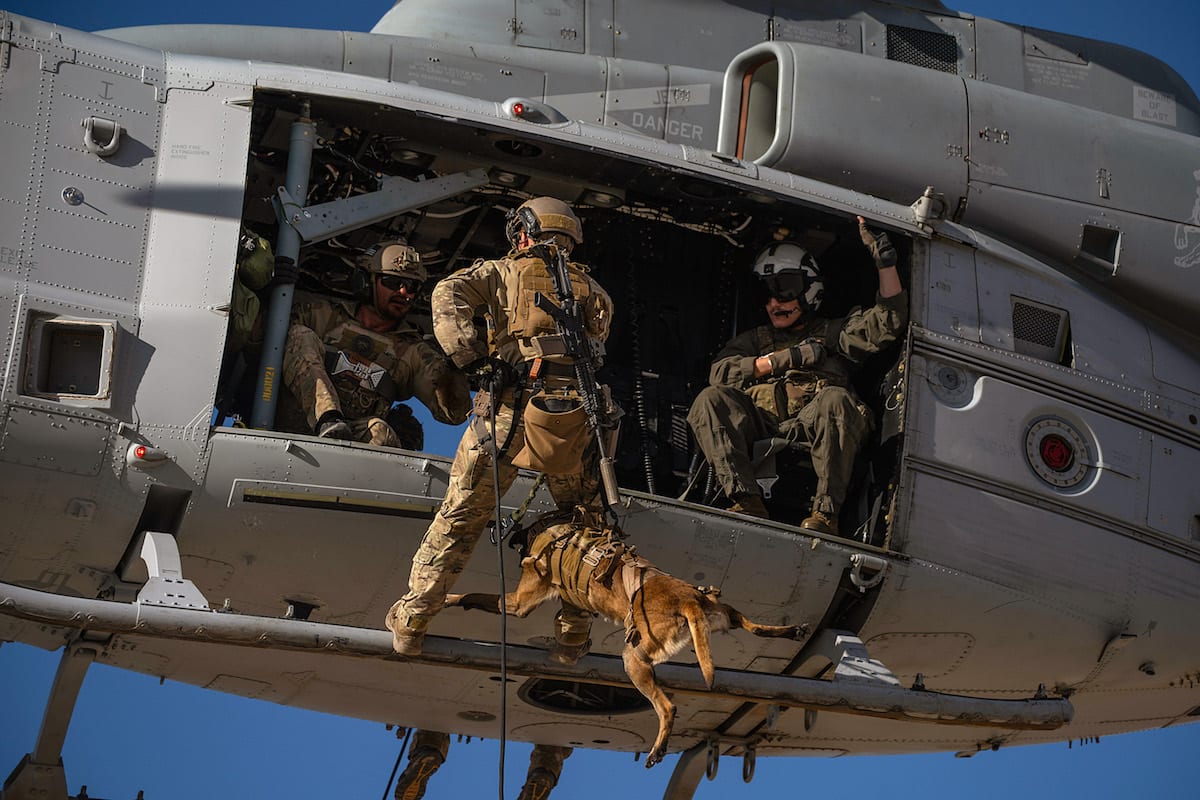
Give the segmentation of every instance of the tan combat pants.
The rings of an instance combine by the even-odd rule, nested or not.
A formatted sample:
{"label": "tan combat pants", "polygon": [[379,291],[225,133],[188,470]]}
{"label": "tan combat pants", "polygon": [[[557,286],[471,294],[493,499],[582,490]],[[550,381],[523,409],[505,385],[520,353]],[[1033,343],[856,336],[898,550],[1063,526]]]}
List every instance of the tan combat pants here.
{"label": "tan combat pants", "polygon": [[[487,420],[475,416],[460,440],[451,469],[445,498],[413,558],[408,591],[388,612],[388,629],[408,628],[413,631],[424,631],[432,618],[443,608],[446,596],[463,570],[487,521],[494,515],[497,495],[504,496],[515,479],[518,471],[510,459],[523,446],[523,425],[519,423],[498,466],[499,486],[493,477],[491,427]],[[547,475],[547,485],[558,506],[565,509],[581,504],[597,507],[599,486],[595,457],[591,452],[583,472],[570,475]],[[555,631],[558,641],[586,641],[590,627],[591,614],[564,614],[565,625]],[[507,440],[514,414],[512,405],[500,404],[496,417],[495,440],[500,446]]]}
{"label": "tan combat pants", "polygon": [[[325,346],[314,331],[306,326],[295,324],[290,327],[285,346],[282,367],[283,380],[291,395],[284,394],[281,398],[277,429],[299,433],[313,433],[318,419],[329,411],[343,411],[334,385],[325,367]],[[347,419],[354,441],[389,447],[401,447],[400,441],[395,431],[381,417],[373,417]]]}

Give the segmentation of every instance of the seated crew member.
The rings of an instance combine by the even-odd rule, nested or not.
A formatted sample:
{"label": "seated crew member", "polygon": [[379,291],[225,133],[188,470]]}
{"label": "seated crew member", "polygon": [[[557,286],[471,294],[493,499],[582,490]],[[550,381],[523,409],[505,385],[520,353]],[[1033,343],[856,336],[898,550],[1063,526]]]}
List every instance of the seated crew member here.
{"label": "seated crew member", "polygon": [[[420,800],[424,795],[428,781],[446,759],[450,743],[449,734],[419,729],[414,732],[408,751],[408,764],[398,780],[394,795],[399,800]],[[537,744],[531,753],[526,780],[517,800],[546,800],[557,783],[562,770],[564,760],[572,754],[574,748]]]}
{"label": "seated crew member", "polygon": [[[581,505],[599,508],[598,457],[578,401],[574,364],[563,352],[553,319],[532,301],[538,292],[553,298],[553,286],[538,244],[546,242],[567,254],[584,239],[581,222],[567,203],[546,196],[529,200],[509,215],[506,232],[513,249],[500,260],[481,260],[441,280],[432,296],[435,335],[454,363],[479,376],[506,378],[492,421],[486,391],[476,397],[476,416],[459,441],[445,498],[414,556],[407,593],[392,606],[385,619],[398,654],[419,655],[429,621],[443,608],[446,595],[467,562],[487,520],[494,514],[496,497],[508,491],[520,466],[544,471],[551,494],[561,509]],[[583,265],[569,262],[568,269],[588,339],[606,341],[613,313],[612,301]],[[556,619],[555,642],[551,657],[563,663],[573,663],[588,649],[591,618],[589,613],[564,603]],[[486,312],[492,329],[486,340],[481,338],[472,320]],[[563,426],[545,438],[541,422],[553,417]],[[491,431],[494,423],[499,486],[493,476]],[[557,442],[552,448],[541,444],[550,437]]]}
{"label": "seated crew member", "polygon": [[869,411],[856,396],[849,380],[862,360],[897,340],[907,323],[907,298],[896,269],[897,253],[885,234],[872,235],[859,216],[860,237],[873,254],[879,281],[877,303],[867,310],[855,309],[844,319],[829,319],[815,316],[824,292],[819,270],[811,254],[792,242],[771,244],[759,254],[753,268],[770,292],[765,306],[769,323],[736,336],[718,353],[710,371],[710,384],[696,398],[688,414],[689,424],[722,489],[733,502],[733,511],[768,518],[751,460],[754,441],[778,436],[809,444],[817,483],[811,514],[800,527],[837,535],[838,514],[846,497],[857,454],[866,441],[873,424]]}
{"label": "seated crew member", "polygon": [[401,241],[382,242],[364,253],[353,276],[357,301],[332,300],[309,296],[294,302],[282,367],[283,382],[287,390],[280,398],[277,427],[281,430],[387,446],[418,446],[423,435],[418,421],[409,414],[391,416],[414,424],[399,432],[385,421],[394,402],[417,396],[437,420],[450,424],[463,423],[470,411],[470,395],[465,375],[455,368],[404,319],[427,276],[416,250]]}

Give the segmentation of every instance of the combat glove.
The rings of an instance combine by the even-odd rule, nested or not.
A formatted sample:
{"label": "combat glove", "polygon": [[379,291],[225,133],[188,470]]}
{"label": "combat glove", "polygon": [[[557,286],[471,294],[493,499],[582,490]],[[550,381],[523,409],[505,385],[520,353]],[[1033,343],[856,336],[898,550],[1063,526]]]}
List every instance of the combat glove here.
{"label": "combat glove", "polygon": [[339,440],[352,440],[352,431],[341,413],[336,410],[331,410],[324,413],[318,421],[316,427],[317,437]]}
{"label": "combat glove", "polygon": [[798,344],[791,347],[770,353],[766,356],[771,366],[772,374],[780,374],[789,370],[799,369],[813,366],[820,362],[825,356],[825,346],[819,339],[809,338]]}
{"label": "combat glove", "polygon": [[867,228],[865,222],[860,221],[859,226],[860,237],[863,243],[870,251],[877,269],[883,269],[889,267],[895,267],[897,263],[897,253],[886,232],[874,234]]}
{"label": "combat glove", "polygon": [[466,366],[464,370],[471,378],[477,388],[498,392],[507,387],[517,385],[517,374],[513,366],[499,358],[489,356],[478,359]]}
{"label": "combat glove", "polygon": [[297,281],[299,277],[299,268],[296,264],[295,260],[286,256],[276,256],[274,260],[274,269],[271,279],[267,286],[270,290],[282,285],[294,285]]}

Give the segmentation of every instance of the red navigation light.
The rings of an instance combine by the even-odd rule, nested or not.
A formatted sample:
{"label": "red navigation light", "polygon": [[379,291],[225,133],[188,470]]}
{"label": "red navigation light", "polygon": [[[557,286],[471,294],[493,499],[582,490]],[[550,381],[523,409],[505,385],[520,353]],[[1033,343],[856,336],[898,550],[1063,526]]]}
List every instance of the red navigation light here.
{"label": "red navigation light", "polygon": [[1039,445],[1040,456],[1045,465],[1056,472],[1064,472],[1072,466],[1074,459],[1074,453],[1070,443],[1063,437],[1056,434],[1049,434],[1042,439]]}
{"label": "red navigation light", "polygon": [[134,453],[135,457],[139,459],[144,459],[146,456],[147,449],[144,445],[140,445],[135,448]]}
{"label": "red navigation light", "polygon": [[514,116],[520,117],[524,115],[525,108],[524,104],[519,102],[513,103],[512,110]]}

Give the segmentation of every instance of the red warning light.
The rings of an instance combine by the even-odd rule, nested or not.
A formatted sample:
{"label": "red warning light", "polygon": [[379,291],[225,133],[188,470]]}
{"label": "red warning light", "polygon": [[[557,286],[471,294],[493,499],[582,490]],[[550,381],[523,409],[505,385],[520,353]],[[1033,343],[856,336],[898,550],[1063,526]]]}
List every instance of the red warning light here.
{"label": "red warning light", "polygon": [[514,116],[519,117],[523,116],[525,109],[524,103],[517,102],[513,104],[512,109]]}
{"label": "red warning light", "polygon": [[139,459],[145,459],[147,449],[144,445],[140,445],[135,448],[134,453],[135,457]]}
{"label": "red warning light", "polygon": [[1063,472],[1070,468],[1074,461],[1074,454],[1070,443],[1063,437],[1056,434],[1049,434],[1042,439],[1039,445],[1040,456],[1045,465],[1056,472]]}

